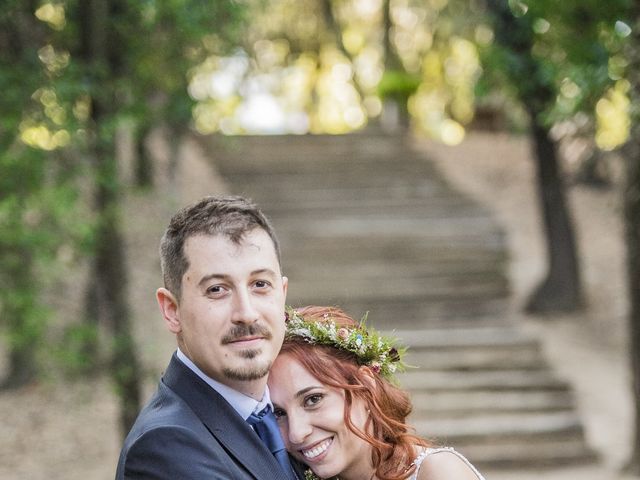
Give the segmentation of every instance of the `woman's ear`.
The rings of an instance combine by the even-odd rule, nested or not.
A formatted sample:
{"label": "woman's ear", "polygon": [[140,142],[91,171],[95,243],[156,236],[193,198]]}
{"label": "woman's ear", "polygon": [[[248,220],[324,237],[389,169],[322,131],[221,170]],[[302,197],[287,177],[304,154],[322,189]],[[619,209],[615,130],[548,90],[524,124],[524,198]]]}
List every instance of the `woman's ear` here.
{"label": "woman's ear", "polygon": [[165,288],[159,288],[156,293],[156,296],[160,310],[166,323],[167,327],[172,333],[177,334],[181,332],[181,326],[178,301],[170,291]]}

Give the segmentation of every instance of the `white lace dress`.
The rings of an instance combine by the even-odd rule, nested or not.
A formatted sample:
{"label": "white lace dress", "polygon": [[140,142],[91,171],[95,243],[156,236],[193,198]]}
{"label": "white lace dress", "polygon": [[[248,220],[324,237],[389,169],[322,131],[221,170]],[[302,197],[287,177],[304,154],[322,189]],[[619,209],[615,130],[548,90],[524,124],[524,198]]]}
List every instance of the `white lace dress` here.
{"label": "white lace dress", "polygon": [[417,480],[417,478],[421,465],[426,458],[431,455],[443,452],[448,452],[453,454],[460,458],[475,474],[479,480],[485,480],[484,478],[470,462],[462,455],[456,451],[452,448],[446,447],[442,447],[440,448],[424,448],[414,461],[413,463],[416,467],[415,471],[409,480]]}

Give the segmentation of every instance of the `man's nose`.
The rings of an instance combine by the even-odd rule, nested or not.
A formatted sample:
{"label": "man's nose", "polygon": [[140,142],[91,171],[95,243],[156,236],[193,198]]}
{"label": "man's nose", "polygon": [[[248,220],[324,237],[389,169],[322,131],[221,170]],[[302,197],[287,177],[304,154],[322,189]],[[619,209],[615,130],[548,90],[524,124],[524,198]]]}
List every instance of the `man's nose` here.
{"label": "man's nose", "polygon": [[234,306],[232,316],[232,321],[235,323],[242,323],[246,324],[253,323],[258,320],[258,314],[251,297],[250,293],[244,290],[237,290],[234,299]]}

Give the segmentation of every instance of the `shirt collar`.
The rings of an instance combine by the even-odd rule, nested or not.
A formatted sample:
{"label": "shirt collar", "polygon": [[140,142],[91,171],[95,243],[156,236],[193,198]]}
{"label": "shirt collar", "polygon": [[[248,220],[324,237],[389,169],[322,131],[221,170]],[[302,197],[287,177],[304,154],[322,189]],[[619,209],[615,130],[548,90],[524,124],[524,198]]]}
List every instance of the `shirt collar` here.
{"label": "shirt collar", "polygon": [[207,375],[198,367],[178,348],[177,351],[177,357],[184,364],[224,398],[240,415],[245,420],[253,413],[258,413],[269,404],[273,409],[270,397],[268,386],[265,386],[265,391],[261,400],[258,401],[242,393],[235,390],[228,386],[213,379]]}

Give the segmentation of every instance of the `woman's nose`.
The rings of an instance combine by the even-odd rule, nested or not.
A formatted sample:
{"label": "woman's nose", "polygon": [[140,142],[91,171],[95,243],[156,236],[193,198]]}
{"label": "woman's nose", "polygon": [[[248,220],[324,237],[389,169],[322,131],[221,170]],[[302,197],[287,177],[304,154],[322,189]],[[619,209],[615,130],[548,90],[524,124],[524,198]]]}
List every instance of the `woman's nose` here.
{"label": "woman's nose", "polygon": [[293,445],[299,445],[303,444],[313,430],[311,423],[307,420],[309,420],[305,414],[291,413],[287,414],[287,429],[288,427],[287,435],[289,443]]}

